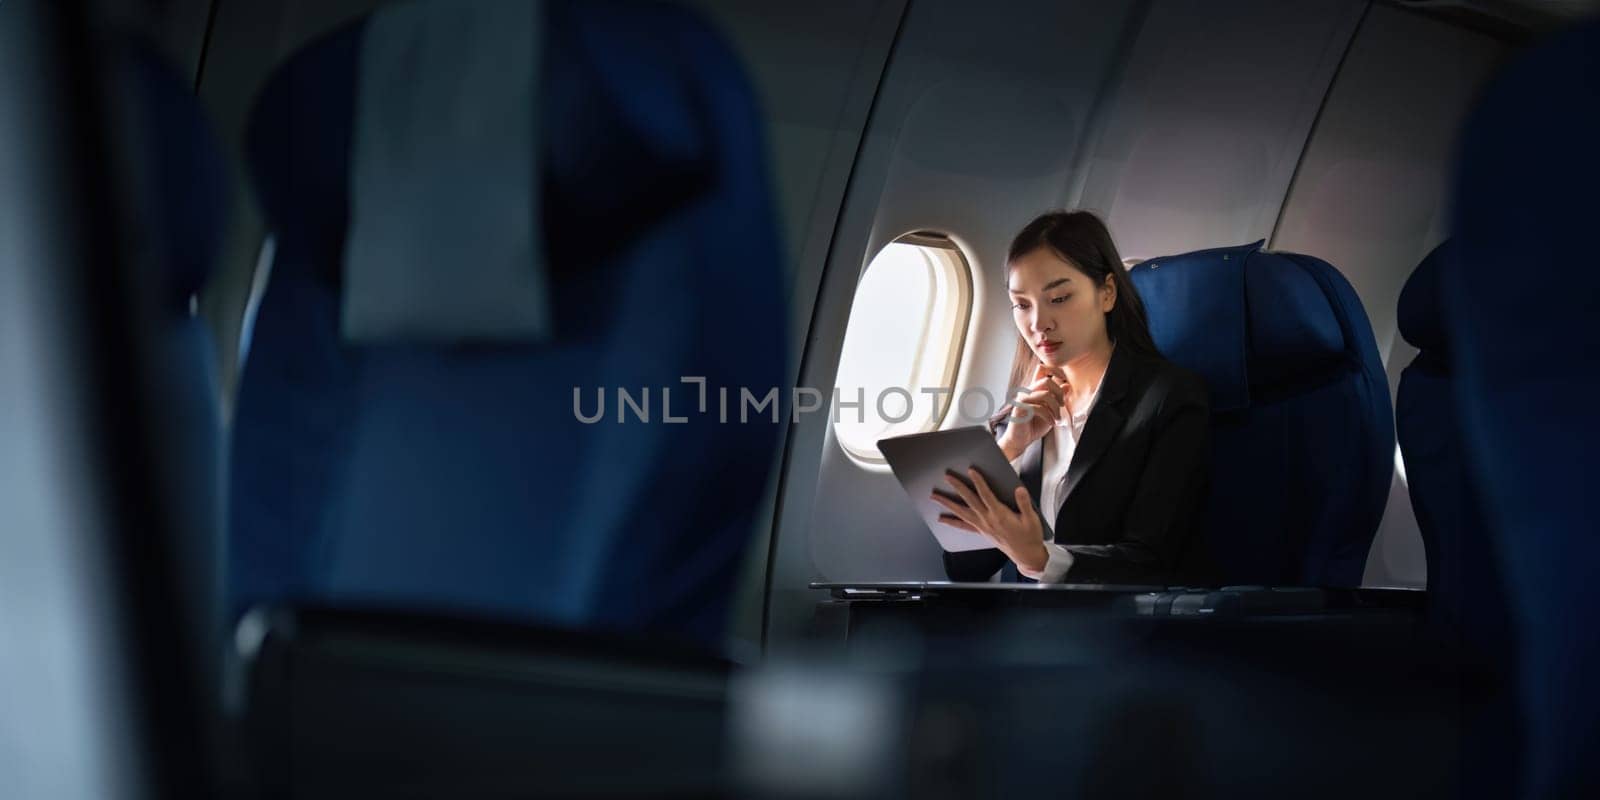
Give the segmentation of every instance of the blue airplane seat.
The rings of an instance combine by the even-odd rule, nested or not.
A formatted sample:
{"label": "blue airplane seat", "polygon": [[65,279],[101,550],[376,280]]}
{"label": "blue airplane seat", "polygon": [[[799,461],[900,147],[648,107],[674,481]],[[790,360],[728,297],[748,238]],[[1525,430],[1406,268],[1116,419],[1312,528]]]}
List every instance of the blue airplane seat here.
{"label": "blue airplane seat", "polygon": [[[341,338],[342,251],[348,232],[357,69],[370,15],[302,49],[280,68],[259,95],[248,133],[248,155],[262,206],[279,241],[270,283],[262,299],[240,389],[232,450],[230,604],[235,615],[253,603],[279,601],[459,611],[564,625],[650,633],[710,642],[718,640],[780,431],[771,407],[739,423],[740,387],[759,395],[787,381],[782,258],[755,99],[732,52],[704,22],[685,10],[642,2],[546,3],[540,86],[538,183],[552,318],[548,338],[527,341],[352,343]],[[649,411],[648,425],[616,393],[620,386]],[[604,387],[604,416],[591,424],[596,398]],[[722,388],[732,397],[721,417]]]}
{"label": "blue airplane seat", "polygon": [[129,248],[146,323],[154,329],[147,367],[147,394],[155,398],[160,428],[152,433],[161,446],[160,483],[176,521],[175,536],[186,603],[205,618],[192,621],[214,638],[222,633],[223,439],[215,344],[205,320],[197,312],[197,299],[218,259],[227,229],[230,188],[228,167],[219,142],[189,83],[147,43],[115,39],[104,44],[115,141],[128,183],[124,236]]}
{"label": "blue airplane seat", "polygon": [[163,313],[191,320],[191,300],[204,288],[221,250],[227,227],[227,195],[229,184],[225,159],[208,119],[186,82],[171,65],[142,44],[116,43],[114,63],[120,95],[118,113],[131,126],[125,130],[135,188],[142,202],[136,212],[148,227],[132,233],[146,262],[157,268],[153,276]]}
{"label": "blue airplane seat", "polygon": [[1517,796],[1535,798],[1600,796],[1600,635],[1594,625],[1596,564],[1600,562],[1600,494],[1592,484],[1600,469],[1600,436],[1593,399],[1600,395],[1600,326],[1600,279],[1593,238],[1600,170],[1600,21],[1587,20],[1513,58],[1485,89],[1461,132],[1452,218],[1457,266],[1443,276],[1444,321],[1459,394],[1467,467],[1479,487],[1492,541],[1492,556],[1501,568],[1515,632],[1519,713],[1526,731],[1527,761]]}
{"label": "blue airplane seat", "polygon": [[1396,426],[1406,468],[1405,477],[1427,556],[1427,618],[1431,639],[1461,674],[1460,738],[1463,796],[1489,798],[1514,796],[1520,755],[1516,734],[1518,725],[1509,688],[1515,661],[1515,645],[1500,564],[1477,484],[1466,465],[1460,420],[1460,392],[1453,374],[1441,287],[1446,273],[1456,269],[1456,245],[1448,239],[1423,260],[1403,287],[1396,312],[1401,335],[1421,351],[1401,375],[1396,400]]}
{"label": "blue airplane seat", "polygon": [[1224,583],[1357,587],[1383,511],[1392,472],[1393,423],[1385,376],[1368,319],[1353,289],[1333,266],[1307,255],[1266,251],[1257,243],[1146,260],[1129,272],[1146,306],[1155,343],[1169,359],[1200,374],[1210,390],[1213,428],[1213,471],[1203,541],[1210,553],[1186,556],[1187,561],[1207,561]]}
{"label": "blue airplane seat", "polygon": [[1399,332],[1421,351],[1402,373],[1396,399],[1396,429],[1406,468],[1407,484],[1426,552],[1429,621],[1465,666],[1503,675],[1510,648],[1509,615],[1497,557],[1477,488],[1466,468],[1459,424],[1459,394],[1453,380],[1440,289],[1444,273],[1454,268],[1455,246],[1448,240],[1434,249],[1419,265],[1402,289],[1397,310]]}

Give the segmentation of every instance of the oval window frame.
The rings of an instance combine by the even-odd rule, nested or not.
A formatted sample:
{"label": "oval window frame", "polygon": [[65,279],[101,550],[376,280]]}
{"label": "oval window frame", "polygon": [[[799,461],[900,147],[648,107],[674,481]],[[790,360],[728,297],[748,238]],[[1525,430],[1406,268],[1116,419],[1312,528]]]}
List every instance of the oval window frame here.
{"label": "oval window frame", "polygon": [[[918,391],[912,398],[912,418],[902,423],[887,423],[868,445],[842,433],[838,402],[842,393],[836,377],[829,413],[833,437],[845,454],[858,465],[881,470],[887,470],[887,463],[876,447],[877,439],[939,430],[943,427],[956,400],[955,383],[961,373],[963,358],[975,309],[975,278],[971,259],[955,237],[938,231],[921,229],[899,235],[877,250],[860,273],[841,345],[840,364],[848,357],[850,323],[859,309],[860,287],[873,265],[894,244],[910,244],[923,250],[932,273],[928,307],[923,314],[924,323],[915,347],[915,361],[905,389],[911,391],[931,386],[948,387],[952,391],[930,397],[933,413],[916,422],[917,396],[928,396]],[[866,397],[866,409],[875,414],[876,397]],[[930,351],[941,356],[932,366],[932,374],[928,376]],[[941,330],[949,332],[941,338],[932,335]],[[942,346],[933,339],[943,339]]]}

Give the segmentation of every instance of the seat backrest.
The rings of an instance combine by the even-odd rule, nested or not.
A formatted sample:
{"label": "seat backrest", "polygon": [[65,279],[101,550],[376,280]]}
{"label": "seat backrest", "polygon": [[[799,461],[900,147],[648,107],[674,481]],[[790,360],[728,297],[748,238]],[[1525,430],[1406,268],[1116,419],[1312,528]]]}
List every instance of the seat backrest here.
{"label": "seat backrest", "polygon": [[1167,358],[1202,375],[1210,391],[1213,426],[1213,465],[1206,534],[1217,569],[1224,581],[1244,584],[1358,586],[1381,517],[1392,472],[1393,422],[1384,374],[1368,319],[1353,289],[1334,267],[1311,256],[1263,251],[1259,242],[1148,260],[1132,267],[1130,275],[1147,307],[1153,338]]}
{"label": "seat backrest", "polygon": [[1477,488],[1466,469],[1459,425],[1459,397],[1453,379],[1439,287],[1445,272],[1454,268],[1455,245],[1447,240],[1424,259],[1405,284],[1399,299],[1397,317],[1401,336],[1421,351],[1402,373],[1396,398],[1396,427],[1405,467],[1405,477],[1426,552],[1429,617],[1434,628],[1465,664],[1501,674],[1511,649],[1508,613],[1500,572]]}
{"label": "seat backrest", "polygon": [[[727,692],[734,664],[679,641],[459,617],[335,609],[257,608],[240,621],[248,679],[247,725],[252,786],[268,797],[418,796],[535,797],[586,795],[715,797],[728,795],[730,735]],[[617,769],[617,752],[630,751],[626,768]]]}
{"label": "seat backrest", "polygon": [[1528,748],[1520,797],[1579,797],[1600,794],[1600,714],[1600,635],[1596,635],[1594,581],[1600,554],[1600,495],[1593,482],[1600,469],[1600,428],[1595,421],[1594,397],[1600,396],[1600,326],[1600,275],[1594,254],[1595,190],[1600,180],[1600,21],[1590,20],[1544,42],[1510,62],[1485,88],[1461,135],[1452,220],[1456,267],[1443,275],[1444,321],[1457,388],[1466,462],[1489,522],[1491,556],[1501,568],[1516,636],[1518,698]]}
{"label": "seat backrest", "polygon": [[[125,229],[141,299],[154,312],[145,319],[155,332],[148,340],[154,349],[148,360],[146,396],[156,398],[159,429],[151,434],[162,450],[160,480],[175,518],[179,574],[185,579],[183,607],[194,609],[202,618],[184,622],[205,631],[205,641],[215,643],[222,633],[223,467],[220,392],[215,344],[204,318],[198,314],[198,297],[217,261],[227,229],[230,183],[221,146],[189,83],[148,44],[116,39],[105,44],[117,143],[128,182]],[[209,643],[203,655],[209,666],[215,654]]]}
{"label": "seat backrest", "polygon": [[1500,567],[1478,487],[1466,465],[1460,420],[1461,397],[1453,371],[1441,286],[1446,274],[1456,269],[1456,246],[1448,239],[1424,259],[1402,288],[1397,311],[1400,334],[1421,351],[1402,373],[1396,398],[1396,427],[1405,467],[1405,479],[1426,552],[1428,644],[1440,646],[1445,657],[1466,678],[1461,693],[1462,718],[1459,738],[1466,786],[1474,787],[1468,797],[1513,797],[1520,756],[1516,741],[1517,722],[1508,688],[1515,661],[1515,645]]}
{"label": "seat backrest", "polygon": [[[757,107],[732,52],[698,17],[678,8],[628,2],[544,4],[537,169],[552,324],[546,340],[481,344],[438,342],[352,343],[341,338],[342,250],[348,232],[357,65],[374,14],[307,47],[280,68],[258,98],[249,133],[249,154],[260,197],[278,241],[273,273],[261,302],[240,389],[232,453],[231,568],[233,611],[261,601],[293,600],[463,610],[571,625],[657,632],[711,641],[719,636],[780,429],[773,414],[738,420],[740,387],[760,394],[786,380],[782,269]],[[643,424],[619,388],[649,415]]]}

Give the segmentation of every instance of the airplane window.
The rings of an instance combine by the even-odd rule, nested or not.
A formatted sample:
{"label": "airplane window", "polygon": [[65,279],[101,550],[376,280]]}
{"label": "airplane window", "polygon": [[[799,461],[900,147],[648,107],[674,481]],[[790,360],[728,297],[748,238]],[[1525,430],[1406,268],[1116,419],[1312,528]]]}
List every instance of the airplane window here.
{"label": "airplane window", "polygon": [[937,429],[954,403],[952,390],[972,306],[971,270],[957,245],[943,234],[920,232],[901,237],[881,250],[869,263],[858,285],[847,326],[832,405],[835,436],[843,448],[859,462],[885,464],[876,446],[877,439]]}

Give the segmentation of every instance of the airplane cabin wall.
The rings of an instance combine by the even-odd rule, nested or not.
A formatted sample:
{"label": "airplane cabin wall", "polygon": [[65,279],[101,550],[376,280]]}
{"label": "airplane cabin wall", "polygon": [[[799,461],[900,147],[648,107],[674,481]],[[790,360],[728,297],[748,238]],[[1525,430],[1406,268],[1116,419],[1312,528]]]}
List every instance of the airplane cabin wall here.
{"label": "airplane cabin wall", "polygon": [[1320,0],[1290,3],[1267,0],[1230,0],[1226,2],[1155,2],[1129,57],[1125,80],[1119,85],[1084,175],[1081,191],[1071,204],[1102,213],[1124,258],[1142,259],[1219,246],[1245,244],[1270,236],[1313,121],[1366,5],[1362,0]]}

